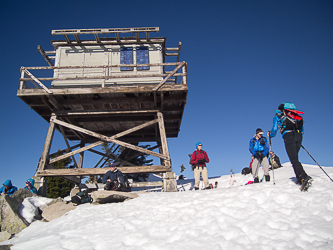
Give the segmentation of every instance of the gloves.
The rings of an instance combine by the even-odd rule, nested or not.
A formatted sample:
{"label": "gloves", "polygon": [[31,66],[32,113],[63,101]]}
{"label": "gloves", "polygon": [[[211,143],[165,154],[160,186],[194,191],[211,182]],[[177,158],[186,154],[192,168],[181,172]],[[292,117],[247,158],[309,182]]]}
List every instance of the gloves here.
{"label": "gloves", "polygon": [[265,156],[261,153],[263,152],[258,152],[253,156],[256,158],[262,160],[264,157]]}
{"label": "gloves", "polygon": [[200,160],[197,160],[197,164],[203,164],[207,161],[204,159]]}

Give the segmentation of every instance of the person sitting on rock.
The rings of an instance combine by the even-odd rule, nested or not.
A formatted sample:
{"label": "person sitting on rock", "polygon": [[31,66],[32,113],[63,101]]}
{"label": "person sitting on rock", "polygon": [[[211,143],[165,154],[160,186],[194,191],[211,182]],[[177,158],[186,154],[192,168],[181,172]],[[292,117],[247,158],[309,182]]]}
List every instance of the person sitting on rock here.
{"label": "person sitting on rock", "polygon": [[269,160],[271,167],[268,169],[273,169],[271,168],[276,169],[282,167],[282,165],[281,165],[279,157],[276,155],[275,155],[273,151],[270,151],[270,156]]}
{"label": "person sitting on rock", "polygon": [[0,189],[0,194],[3,195],[7,195],[9,196],[13,194],[18,190],[17,187],[13,186],[11,180],[6,180],[3,184],[3,185]]}
{"label": "person sitting on rock", "polygon": [[106,184],[104,188],[106,190],[112,190],[116,191],[118,190],[122,190],[122,189],[124,185],[124,177],[122,172],[118,170],[115,163],[111,163],[110,166],[110,170],[103,176],[102,183],[105,184]]}
{"label": "person sitting on rock", "polygon": [[30,191],[35,194],[37,194],[37,190],[34,186],[34,180],[31,178],[27,180],[25,184],[25,189],[29,190]]}

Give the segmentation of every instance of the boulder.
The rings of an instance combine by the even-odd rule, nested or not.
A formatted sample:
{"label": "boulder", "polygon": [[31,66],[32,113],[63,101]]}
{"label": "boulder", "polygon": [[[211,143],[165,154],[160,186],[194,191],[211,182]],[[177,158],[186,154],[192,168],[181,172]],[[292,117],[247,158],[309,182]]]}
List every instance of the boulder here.
{"label": "boulder", "polygon": [[37,197],[39,196],[26,189],[22,188],[20,188],[20,189],[9,197],[10,202],[12,207],[15,211],[19,211],[19,209],[24,199],[28,197]]}
{"label": "boulder", "polygon": [[11,248],[9,248],[13,245],[0,245],[0,250],[11,250]]}
{"label": "boulder", "polygon": [[0,232],[0,242],[6,241],[6,240],[10,239],[11,235],[11,234],[6,231],[2,231],[4,232]]}
{"label": "boulder", "polygon": [[99,191],[95,191],[90,194],[92,198],[94,203],[104,204],[107,203],[118,202],[122,202],[129,199],[133,199],[139,197],[136,193],[123,192],[117,191],[112,191],[103,190]]}
{"label": "boulder", "polygon": [[9,197],[7,196],[3,196],[0,203],[1,207],[0,224],[1,222],[1,231],[6,231],[11,234],[16,234],[18,233],[29,225],[29,223],[21,216],[19,212],[19,208],[22,204],[18,201],[21,199],[16,199],[13,195]]}
{"label": "boulder", "polygon": [[44,208],[42,215],[42,216],[46,221],[50,221],[56,218],[60,217],[66,213],[76,208],[76,207],[74,204],[61,201],[62,202],[57,202]]}
{"label": "boulder", "polygon": [[38,207],[41,213],[43,212],[45,208],[59,202],[63,202],[63,199],[61,197],[57,197],[59,198],[55,199],[47,204],[43,205]]}

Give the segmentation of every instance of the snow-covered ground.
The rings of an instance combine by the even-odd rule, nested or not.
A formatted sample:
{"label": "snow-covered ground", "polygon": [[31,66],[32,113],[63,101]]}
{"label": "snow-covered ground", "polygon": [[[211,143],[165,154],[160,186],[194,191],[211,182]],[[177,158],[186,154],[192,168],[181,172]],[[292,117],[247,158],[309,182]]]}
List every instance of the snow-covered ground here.
{"label": "snow-covered ground", "polygon": [[[211,184],[218,180],[218,188],[211,190],[192,191],[193,180],[178,181],[180,192],[174,193],[156,192],[140,193],[138,198],[122,203],[100,205],[84,204],[65,215],[50,222],[35,221],[14,238],[0,244],[13,244],[12,250],[41,249],[78,249],[82,250],[129,249],[170,249],[174,250],[213,249],[282,249],[333,249],[333,184],[320,168],[314,165],[304,165],[307,173],[313,177],[313,185],[308,192],[300,192],[299,188],[294,181],[294,174],[290,163],[285,163],[283,168],[274,170],[275,181],[273,186],[273,173],[270,172],[271,182],[248,185],[243,185],[253,178],[249,175],[235,174],[230,184],[230,176],[209,179]],[[333,167],[325,167],[324,170],[333,178]]]}

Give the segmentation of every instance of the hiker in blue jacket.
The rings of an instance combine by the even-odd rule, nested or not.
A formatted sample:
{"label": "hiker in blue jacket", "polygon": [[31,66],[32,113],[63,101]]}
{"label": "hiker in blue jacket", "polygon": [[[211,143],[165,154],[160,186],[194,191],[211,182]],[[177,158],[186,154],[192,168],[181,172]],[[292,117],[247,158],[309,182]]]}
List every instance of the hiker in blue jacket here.
{"label": "hiker in blue jacket", "polygon": [[31,178],[27,180],[25,184],[25,189],[29,190],[30,191],[35,194],[37,194],[37,190],[34,186],[34,182],[36,182]]}
{"label": "hiker in blue jacket", "polygon": [[105,184],[106,184],[104,188],[106,190],[120,190],[121,188],[124,184],[124,177],[122,172],[118,170],[115,163],[111,163],[110,166],[110,170],[103,176],[102,183]]}
{"label": "hiker in blue jacket", "polygon": [[269,146],[267,140],[263,135],[263,130],[259,127],[256,131],[256,133],[250,141],[249,146],[249,151],[251,152],[253,161],[252,164],[252,174],[254,178],[254,183],[258,183],[259,181],[258,177],[258,173],[260,165],[262,165],[263,166],[266,183],[270,181],[269,168],[268,158],[267,157],[269,153]]}
{"label": "hiker in blue jacket", "polygon": [[[296,178],[296,183],[301,184],[305,181],[307,182],[312,179],[310,176],[308,176],[299,160],[298,154],[301,148],[304,131],[303,122],[303,118],[296,119],[292,119],[292,117],[287,116],[288,111],[292,110],[296,110],[296,106],[292,103],[283,103],[279,105],[278,110],[276,110],[276,114],[273,119],[273,126],[271,130],[267,135],[272,138],[276,136],[277,130],[280,129],[281,134],[284,141],[287,154],[293,167]],[[304,114],[304,112],[299,112],[300,114]],[[298,115],[294,114],[292,115],[295,117]]]}
{"label": "hiker in blue jacket", "polygon": [[17,187],[13,186],[11,180],[6,180],[3,184],[3,185],[0,189],[0,194],[3,195],[11,196],[13,194],[17,191]]}

